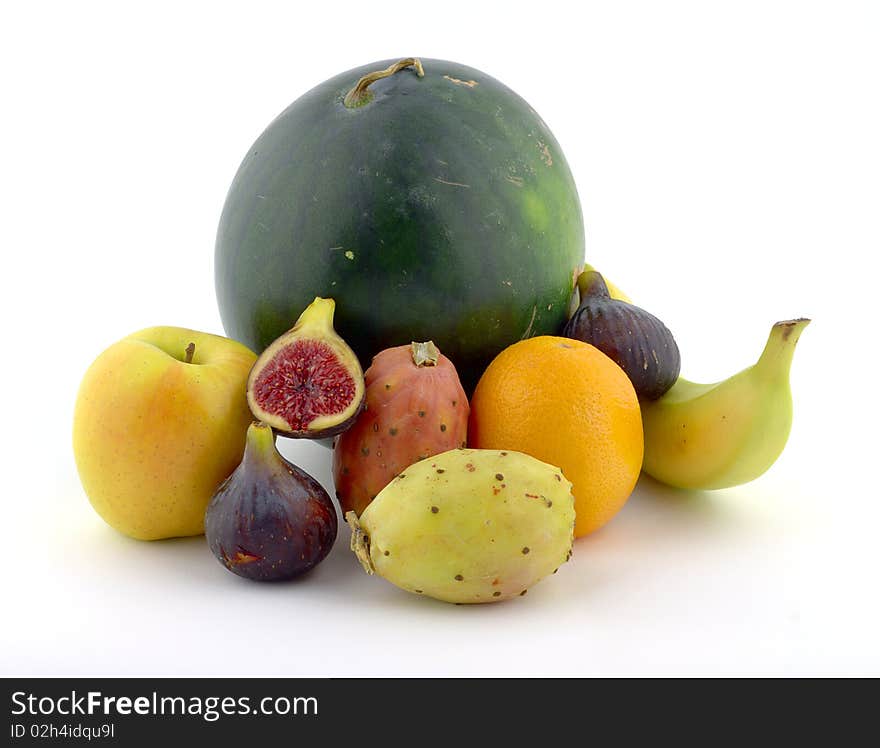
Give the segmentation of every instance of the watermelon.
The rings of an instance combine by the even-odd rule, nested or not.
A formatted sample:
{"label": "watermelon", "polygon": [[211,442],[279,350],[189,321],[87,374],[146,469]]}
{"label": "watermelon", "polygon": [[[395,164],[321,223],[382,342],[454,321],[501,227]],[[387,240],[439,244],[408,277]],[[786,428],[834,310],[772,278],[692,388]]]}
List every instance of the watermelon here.
{"label": "watermelon", "polygon": [[220,313],[226,333],[258,352],[290,327],[317,295],[337,300],[336,330],[352,346],[365,369],[378,351],[417,340],[433,340],[455,364],[469,393],[486,366],[499,351],[524,337],[557,332],[564,323],[574,281],[584,255],[583,218],[575,184],[559,144],[538,114],[518,94],[479,70],[452,62],[415,58],[380,61],[340,74],[302,95],[268,126],[248,151],[233,180],[220,219],[215,248],[215,280]]}

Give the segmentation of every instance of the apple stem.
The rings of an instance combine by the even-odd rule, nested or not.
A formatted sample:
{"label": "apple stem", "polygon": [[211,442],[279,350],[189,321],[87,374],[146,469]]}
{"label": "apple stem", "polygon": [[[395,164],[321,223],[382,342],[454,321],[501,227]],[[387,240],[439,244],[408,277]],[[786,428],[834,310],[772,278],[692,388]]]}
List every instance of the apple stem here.
{"label": "apple stem", "polygon": [[185,350],[185,356],[184,363],[191,365],[195,350],[195,343],[191,341]]}

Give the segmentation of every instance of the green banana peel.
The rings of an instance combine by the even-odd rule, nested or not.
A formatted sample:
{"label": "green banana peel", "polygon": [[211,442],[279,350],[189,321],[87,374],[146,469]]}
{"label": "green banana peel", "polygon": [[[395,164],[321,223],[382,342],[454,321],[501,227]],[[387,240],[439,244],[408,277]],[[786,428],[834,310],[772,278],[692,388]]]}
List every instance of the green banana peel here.
{"label": "green banana peel", "polygon": [[656,401],[641,403],[645,442],[643,469],[648,475],[671,486],[690,489],[722,489],[750,482],[768,470],[783,451],[791,429],[793,410],[789,376],[794,351],[801,334],[811,320],[802,318],[774,323],[762,354],[756,364],[721,382],[710,384],[696,383],[680,378],[666,394]]}

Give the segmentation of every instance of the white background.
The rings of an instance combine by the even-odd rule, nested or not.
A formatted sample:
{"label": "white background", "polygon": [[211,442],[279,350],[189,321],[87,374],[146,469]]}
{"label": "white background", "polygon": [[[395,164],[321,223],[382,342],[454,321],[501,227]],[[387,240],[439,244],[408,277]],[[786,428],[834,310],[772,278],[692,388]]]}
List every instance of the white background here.
{"label": "white background", "polygon": [[[3,612],[0,616],[0,675],[309,675],[880,674],[878,587],[880,516],[876,477],[878,368],[876,259],[880,248],[879,12],[871,2],[555,3],[141,3],[19,3],[0,18],[2,164],[0,168],[3,352],[2,508]],[[458,60],[498,77],[525,97],[552,127],[575,174],[585,214],[588,259],[676,332],[688,379],[722,379],[757,358],[772,321],[812,316],[794,361],[795,424],[787,450],[771,471],[749,486],[711,493],[678,494],[644,478],[624,510],[604,531],[576,543],[574,560],[524,598],[493,606],[457,607],[414,597],[362,572],[348,549],[346,528],[328,560],[299,583],[251,584],[222,570],[200,538],[143,544],[116,534],[93,513],[78,483],[70,443],[72,409],[79,380],[92,359],[109,344],[138,328],[165,323],[222,333],[213,287],[213,240],[226,189],[246,149],[271,119],[300,94],[338,72],[376,60],[413,55]],[[282,451],[330,487],[329,452],[313,444],[285,444]]]}

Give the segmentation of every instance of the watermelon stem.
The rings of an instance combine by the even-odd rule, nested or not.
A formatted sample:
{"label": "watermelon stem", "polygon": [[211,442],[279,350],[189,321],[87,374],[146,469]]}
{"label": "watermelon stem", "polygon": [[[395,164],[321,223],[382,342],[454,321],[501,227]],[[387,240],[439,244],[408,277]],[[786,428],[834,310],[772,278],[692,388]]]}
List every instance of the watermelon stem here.
{"label": "watermelon stem", "polygon": [[376,71],[363,76],[345,96],[343,102],[347,108],[355,108],[371,101],[372,95],[367,89],[373,82],[390,76],[408,67],[413,67],[419,77],[424,77],[424,71],[419,58],[405,58],[380,71]]}

